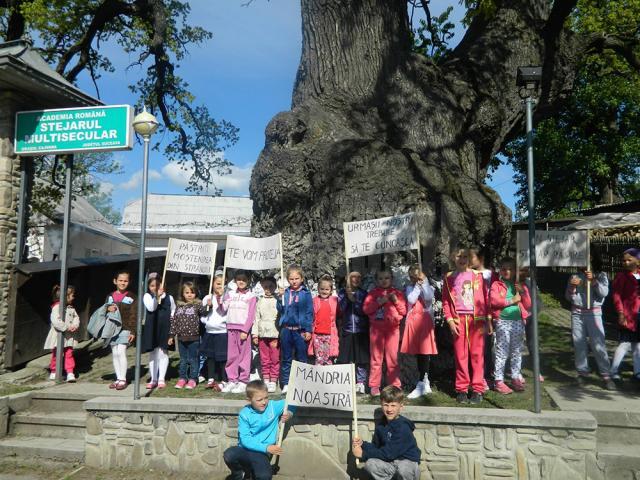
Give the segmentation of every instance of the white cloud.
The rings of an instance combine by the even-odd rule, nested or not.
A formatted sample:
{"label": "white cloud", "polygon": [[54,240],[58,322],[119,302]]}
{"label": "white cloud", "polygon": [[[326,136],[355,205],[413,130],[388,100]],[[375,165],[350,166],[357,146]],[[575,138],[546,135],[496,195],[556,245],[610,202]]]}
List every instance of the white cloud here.
{"label": "white cloud", "polygon": [[[245,167],[232,166],[230,174],[221,176],[217,174],[213,175],[213,184],[227,195],[234,194],[247,195],[252,171],[253,165]],[[180,165],[170,161],[161,170],[164,177],[177,186],[184,188],[188,185],[189,179],[193,172],[193,168],[182,169]]]}
{"label": "white cloud", "polygon": [[105,181],[101,182],[98,188],[98,191],[107,195],[111,195],[115,187],[114,183],[108,182],[103,182]]}
{"label": "white cloud", "polygon": [[[142,170],[139,170],[130,176],[129,180],[119,185],[118,188],[124,190],[133,190],[137,188],[141,185],[143,173]],[[162,175],[158,171],[154,170],[149,170],[149,180],[158,180],[162,179]]]}

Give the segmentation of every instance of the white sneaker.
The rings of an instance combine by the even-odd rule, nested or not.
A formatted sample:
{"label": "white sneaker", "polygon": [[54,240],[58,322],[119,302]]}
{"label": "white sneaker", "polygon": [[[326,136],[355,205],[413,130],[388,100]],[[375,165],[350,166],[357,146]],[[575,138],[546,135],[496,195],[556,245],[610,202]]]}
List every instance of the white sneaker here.
{"label": "white sneaker", "polygon": [[222,387],[221,391],[224,393],[229,393],[234,389],[236,388],[237,384],[234,382],[228,382]]}
{"label": "white sneaker", "polygon": [[427,376],[426,375],[423,381],[424,387],[424,391],[423,395],[428,395],[432,393],[432,389],[431,389],[429,380]]}
{"label": "white sneaker", "polygon": [[267,382],[267,389],[268,393],[272,393],[276,392],[276,383],[274,382]]}
{"label": "white sneaker", "polygon": [[424,382],[420,381],[419,381],[413,391],[408,394],[407,398],[410,399],[414,399],[419,397],[425,394],[425,387]]}
{"label": "white sneaker", "polygon": [[360,383],[362,382],[356,384],[356,393],[359,394],[365,394],[366,392],[364,383]]}
{"label": "white sneaker", "polygon": [[70,383],[74,383],[76,382],[76,378],[74,374],[75,373],[68,373],[66,379],[66,381]]}
{"label": "white sneaker", "polygon": [[49,376],[49,380],[55,380],[56,378],[56,374],[55,372],[51,372]]}
{"label": "white sneaker", "polygon": [[286,386],[282,387],[282,394],[286,394],[288,390],[288,385],[284,385]]}
{"label": "white sneaker", "polygon": [[205,377],[201,375],[198,378],[198,384],[203,383],[206,381]]}
{"label": "white sneaker", "polygon": [[247,392],[246,391],[246,384],[242,382],[238,382],[232,390],[230,390],[230,393],[238,394]]}
{"label": "white sneaker", "polygon": [[259,380],[260,378],[260,374],[257,372],[259,371],[255,371],[251,373],[250,374],[249,380],[251,381],[255,380]]}

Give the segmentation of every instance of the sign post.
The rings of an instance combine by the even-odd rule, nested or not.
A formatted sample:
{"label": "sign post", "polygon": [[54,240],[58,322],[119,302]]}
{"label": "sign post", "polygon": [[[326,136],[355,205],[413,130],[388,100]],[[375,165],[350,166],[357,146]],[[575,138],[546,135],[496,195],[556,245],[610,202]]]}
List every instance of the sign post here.
{"label": "sign post", "polygon": [[34,155],[124,150],[130,150],[133,144],[132,125],[132,108],[127,105],[117,105],[113,106],[104,106],[16,112],[16,119],[14,148],[17,155]]}
{"label": "sign post", "polygon": [[[69,232],[69,228],[72,205],[73,154],[82,152],[101,151],[128,150],[132,148],[133,137],[131,131],[131,107],[127,105],[118,105],[16,112],[15,124],[14,149],[15,154],[24,157],[51,154],[66,154],[65,165],[65,191],[62,247],[60,254],[61,265],[60,276],[60,314],[63,322],[66,316],[66,308]],[[56,361],[56,382],[62,381],[63,335],[59,331],[57,340]],[[22,204],[19,208],[26,208]]]}

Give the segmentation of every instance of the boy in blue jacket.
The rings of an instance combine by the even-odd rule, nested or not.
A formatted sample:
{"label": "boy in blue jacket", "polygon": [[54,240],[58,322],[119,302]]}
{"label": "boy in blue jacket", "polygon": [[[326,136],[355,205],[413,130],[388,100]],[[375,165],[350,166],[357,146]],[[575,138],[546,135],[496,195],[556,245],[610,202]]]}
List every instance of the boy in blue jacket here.
{"label": "boy in blue jacket", "polygon": [[[240,411],[238,425],[239,446],[227,448],[223,456],[225,463],[231,471],[230,480],[242,480],[246,473],[250,473],[255,480],[270,480],[272,476],[272,470],[270,462],[270,455],[281,455],[284,451],[276,444],[279,421],[286,422],[292,415],[288,412],[284,414],[285,400],[270,401],[268,397],[267,385],[261,380],[255,380],[248,383],[246,387],[246,396],[250,403]],[[293,411],[296,407],[288,407]]]}
{"label": "boy in blue jacket", "polygon": [[352,446],[352,451],[355,457],[365,461],[365,470],[376,480],[389,480],[398,478],[404,480],[418,480],[420,476],[419,462],[421,454],[412,431],[416,428],[410,420],[400,414],[404,405],[404,394],[401,389],[390,384],[381,391],[381,405],[384,417],[381,423],[376,426],[372,442],[363,442],[361,438],[355,436]]}
{"label": "boy in blue jacket", "polygon": [[293,359],[303,363],[308,363],[307,351],[308,347],[307,343],[311,338],[313,319],[313,300],[311,294],[304,284],[304,276],[301,267],[292,264],[287,270],[287,279],[290,285],[286,290],[280,289],[280,297],[277,303],[277,309],[280,316],[279,324],[281,328],[280,339],[280,346],[282,355],[280,380],[283,394],[287,393],[288,384],[291,366]]}

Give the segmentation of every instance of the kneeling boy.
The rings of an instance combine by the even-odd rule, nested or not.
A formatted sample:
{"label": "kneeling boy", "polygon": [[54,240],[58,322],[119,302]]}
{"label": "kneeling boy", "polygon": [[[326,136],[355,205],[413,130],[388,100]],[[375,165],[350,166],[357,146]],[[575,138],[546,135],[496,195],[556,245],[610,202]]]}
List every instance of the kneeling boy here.
{"label": "kneeling boy", "polygon": [[364,442],[358,437],[354,438],[352,448],[354,456],[366,461],[365,470],[376,480],[400,479],[405,480],[418,480],[420,476],[419,462],[421,454],[412,431],[416,428],[410,420],[400,414],[404,405],[404,393],[400,388],[390,385],[382,390],[380,398],[384,418],[381,423],[376,426],[372,442]]}
{"label": "kneeling boy", "polygon": [[272,471],[269,454],[276,455],[281,455],[283,451],[276,443],[280,417],[284,423],[290,418],[290,414],[283,415],[285,400],[270,401],[268,397],[267,385],[261,380],[255,380],[248,383],[246,387],[246,396],[250,403],[240,411],[238,424],[239,446],[231,447],[224,452],[224,461],[231,471],[230,479],[239,480],[244,478],[246,473],[251,473],[254,480],[267,480],[272,478]]}

